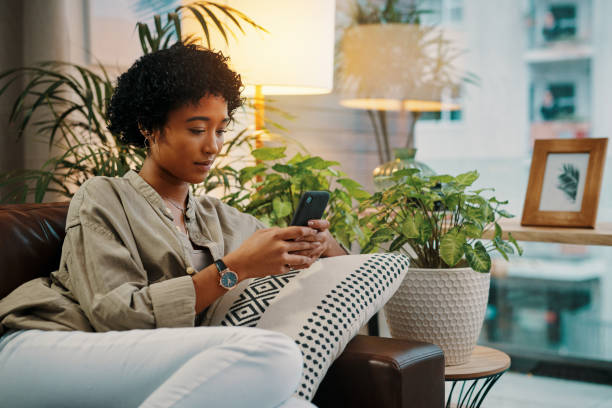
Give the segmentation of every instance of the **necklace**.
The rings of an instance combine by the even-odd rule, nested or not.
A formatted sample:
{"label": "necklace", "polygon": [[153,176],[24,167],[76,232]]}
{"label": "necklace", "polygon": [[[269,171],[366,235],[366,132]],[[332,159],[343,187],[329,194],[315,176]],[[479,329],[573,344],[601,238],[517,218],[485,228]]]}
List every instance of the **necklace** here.
{"label": "necklace", "polygon": [[178,205],[172,201],[167,198],[165,198],[165,201],[169,203],[174,207],[181,211],[182,214],[185,215],[185,208],[182,207]]}

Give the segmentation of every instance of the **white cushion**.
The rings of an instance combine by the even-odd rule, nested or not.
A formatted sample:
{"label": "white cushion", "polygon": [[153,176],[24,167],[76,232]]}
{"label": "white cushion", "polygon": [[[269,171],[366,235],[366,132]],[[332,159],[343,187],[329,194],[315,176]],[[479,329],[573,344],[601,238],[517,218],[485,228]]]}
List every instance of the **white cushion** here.
{"label": "white cushion", "polygon": [[304,355],[304,369],[302,379],[296,392],[300,397],[311,400],[321,380],[334,360],[344,349],[347,344],[377,311],[381,309],[398,288],[409,266],[408,258],[398,254],[372,254],[341,256],[321,259],[307,269],[274,276],[245,280],[215,303],[207,313],[205,325],[250,326],[277,331],[292,337]]}

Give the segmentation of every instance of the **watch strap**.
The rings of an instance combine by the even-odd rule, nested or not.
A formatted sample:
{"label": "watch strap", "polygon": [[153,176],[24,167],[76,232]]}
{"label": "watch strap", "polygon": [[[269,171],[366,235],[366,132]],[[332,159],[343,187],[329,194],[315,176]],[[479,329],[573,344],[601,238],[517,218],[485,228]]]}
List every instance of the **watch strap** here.
{"label": "watch strap", "polygon": [[220,274],[225,270],[229,268],[225,265],[225,264],[222,259],[217,259],[219,260],[214,261],[214,263],[217,269]]}

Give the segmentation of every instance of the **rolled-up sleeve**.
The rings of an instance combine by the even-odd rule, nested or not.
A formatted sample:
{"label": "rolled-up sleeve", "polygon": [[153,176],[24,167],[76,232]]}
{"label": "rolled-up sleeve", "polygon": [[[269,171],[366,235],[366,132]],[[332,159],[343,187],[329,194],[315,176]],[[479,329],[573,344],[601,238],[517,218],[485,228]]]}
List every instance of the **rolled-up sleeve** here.
{"label": "rolled-up sleeve", "polygon": [[126,230],[127,222],[122,222],[119,216],[106,208],[85,199],[80,212],[79,221],[67,229],[64,251],[69,251],[65,266],[69,275],[71,290],[96,331],[143,329],[162,327],[188,327],[194,325],[195,311],[195,289],[190,275],[168,279],[160,282],[150,283],[147,273],[138,258],[133,254],[135,250],[134,245],[129,239],[130,235]]}

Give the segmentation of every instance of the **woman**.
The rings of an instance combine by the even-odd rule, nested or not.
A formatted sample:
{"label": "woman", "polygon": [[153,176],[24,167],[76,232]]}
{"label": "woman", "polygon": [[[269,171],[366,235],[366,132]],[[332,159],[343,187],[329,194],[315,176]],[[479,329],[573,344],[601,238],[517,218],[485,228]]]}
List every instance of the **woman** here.
{"label": "woman", "polygon": [[[170,48],[144,56],[120,77],[109,107],[110,130],[121,135],[125,143],[147,147],[147,156],[139,173],[130,170],[123,178],[94,177],[83,184],[71,201],[59,270],[48,279],[30,280],[0,302],[0,330],[10,330],[0,340],[0,394],[15,406],[182,406],[239,407],[312,406],[302,399],[311,398],[326,368],[358,329],[392,292],[399,273],[387,280],[387,288],[377,293],[362,290],[371,300],[353,301],[354,311],[340,309],[347,304],[335,295],[342,285],[358,284],[359,273],[320,273],[313,264],[320,258],[347,254],[328,232],[329,222],[315,219],[306,227],[268,228],[250,215],[243,214],[211,197],[192,197],[189,185],[204,181],[223,143],[223,136],[235,110],[242,104],[240,77],[228,68],[222,54],[179,43]],[[338,327],[315,339],[319,325],[314,316],[322,317],[326,297],[337,302]],[[249,325],[257,328],[199,326],[220,326]],[[357,259],[353,270],[364,262]]]}

